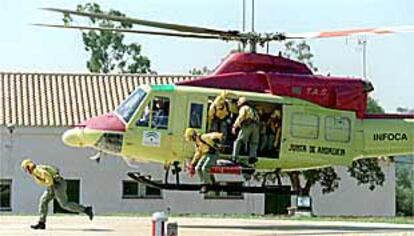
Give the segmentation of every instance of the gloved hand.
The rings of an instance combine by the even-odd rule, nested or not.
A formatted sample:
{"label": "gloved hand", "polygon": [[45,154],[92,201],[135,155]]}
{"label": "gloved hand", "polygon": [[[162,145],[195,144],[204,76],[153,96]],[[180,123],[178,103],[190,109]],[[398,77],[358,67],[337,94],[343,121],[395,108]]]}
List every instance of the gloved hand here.
{"label": "gloved hand", "polygon": [[194,165],[190,164],[187,164],[186,168],[187,170],[188,175],[191,177],[193,177],[195,174],[195,169]]}

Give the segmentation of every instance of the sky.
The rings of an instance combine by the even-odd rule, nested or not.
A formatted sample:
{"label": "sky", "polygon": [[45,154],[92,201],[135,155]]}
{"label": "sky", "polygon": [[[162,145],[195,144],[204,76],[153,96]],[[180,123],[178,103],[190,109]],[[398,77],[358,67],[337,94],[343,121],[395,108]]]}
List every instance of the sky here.
{"label": "sky", "polygon": [[[62,15],[38,10],[42,7],[54,7],[74,9],[77,4],[83,4],[90,1],[24,0],[0,0],[0,72],[18,71],[23,72],[87,72],[86,65],[88,55],[84,50],[80,32],[76,31],[35,27],[29,24],[36,23],[53,23],[60,24]],[[414,0],[314,0],[310,1],[302,0],[255,0],[255,32],[304,32],[337,29],[392,26],[414,25]],[[374,84],[375,90],[372,95],[387,112],[395,112],[397,107],[414,107],[414,79],[412,73],[414,66],[414,32],[388,36],[367,36],[367,79]],[[242,0],[129,0],[104,0],[96,1],[104,9],[116,9],[132,17],[226,30],[242,30]],[[127,35],[126,41],[140,43],[143,49],[142,53],[150,58],[153,70],[161,74],[187,74],[190,69],[203,67],[214,68],[237,44],[211,40],[187,39],[155,36]],[[351,77],[362,77],[362,49],[357,43],[358,37],[314,40],[308,40],[314,55],[314,65],[320,69],[317,73]],[[247,0],[247,29],[251,28],[251,1]],[[277,54],[282,45],[273,42],[270,48],[271,53]],[[75,22],[82,23],[81,18],[75,18]]]}

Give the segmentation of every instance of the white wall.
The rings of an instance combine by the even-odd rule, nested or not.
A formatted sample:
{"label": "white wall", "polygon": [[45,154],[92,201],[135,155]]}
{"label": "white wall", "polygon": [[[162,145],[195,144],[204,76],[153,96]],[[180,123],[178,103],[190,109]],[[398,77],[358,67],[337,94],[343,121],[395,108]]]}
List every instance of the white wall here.
{"label": "white wall", "polygon": [[[97,213],[120,212],[151,212],[170,208],[172,212],[183,213],[249,213],[264,214],[264,196],[259,194],[245,194],[244,200],[204,200],[203,196],[195,192],[187,192],[163,191],[163,199],[122,199],[122,180],[129,180],[125,173],[135,170],[127,166],[121,158],[117,157],[105,156],[99,165],[87,158],[95,153],[91,150],[66,147],[61,140],[61,135],[64,129],[41,128],[17,128],[11,136],[6,128],[2,127],[0,135],[0,178],[13,178],[12,195],[12,210],[16,213],[37,213],[38,200],[44,189],[33,183],[32,179],[20,169],[20,163],[26,155],[39,163],[46,163],[58,166],[63,176],[68,179],[80,179],[80,202],[87,205],[92,204]],[[369,191],[367,186],[357,186],[353,180],[348,178],[344,168],[338,168],[342,179],[339,190],[334,193],[323,196],[317,186],[312,192],[314,207],[314,213],[318,215],[383,215],[390,216],[395,214],[395,179],[394,166],[385,167],[387,180],[382,187],[373,192]],[[153,164],[141,164],[138,171],[144,174],[151,174],[154,179],[163,179],[162,166]],[[184,177],[182,181],[192,181]]]}
{"label": "white wall", "polygon": [[339,215],[354,216],[395,216],[396,209],[395,174],[395,167],[392,163],[388,165],[384,164],[382,168],[385,175],[385,181],[382,186],[377,186],[373,192],[368,189],[369,185],[357,185],[357,181],[355,178],[351,178],[347,172],[347,168],[343,167],[336,168],[338,174],[341,179],[338,189],[332,193],[322,195],[320,186],[318,185],[313,188],[311,195],[316,197],[313,198],[314,205],[313,210],[316,215],[335,216]]}
{"label": "white wall", "polygon": [[[128,180],[127,172],[136,170],[129,167],[120,157],[104,156],[99,165],[87,158],[95,153],[91,150],[66,147],[61,140],[63,129],[17,128],[11,136],[7,130],[3,127],[1,134],[0,178],[13,178],[12,189],[12,210],[16,213],[37,213],[38,200],[44,188],[34,184],[31,178],[20,169],[20,164],[26,155],[38,163],[47,163],[59,167],[61,174],[67,179],[80,179],[80,202],[87,205],[92,204],[97,213],[120,212],[151,212],[170,208],[171,212],[184,213],[198,212],[213,213],[253,213],[262,214],[264,210],[264,201],[262,195],[246,195],[243,200],[204,200],[202,195],[195,192],[184,193],[172,191],[163,191],[163,199],[122,199],[122,180]],[[154,164],[141,164],[139,170],[142,174],[151,174],[154,179],[163,179],[162,166]]]}

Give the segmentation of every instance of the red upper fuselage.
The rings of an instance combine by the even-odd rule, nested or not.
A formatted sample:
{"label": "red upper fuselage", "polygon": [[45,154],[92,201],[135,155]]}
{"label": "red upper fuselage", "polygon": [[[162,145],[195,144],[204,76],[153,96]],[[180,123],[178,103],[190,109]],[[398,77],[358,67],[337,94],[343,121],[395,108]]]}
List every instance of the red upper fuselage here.
{"label": "red upper fuselage", "polygon": [[184,81],[177,83],[183,85],[227,89],[265,93],[271,93],[276,95],[293,97],[307,100],[325,107],[336,109],[354,111],[359,118],[363,118],[367,105],[367,94],[374,89],[370,83],[361,79],[315,75],[312,72],[306,65],[283,57],[253,53],[234,53],[224,60],[218,67],[213,74],[199,79],[188,81]]}

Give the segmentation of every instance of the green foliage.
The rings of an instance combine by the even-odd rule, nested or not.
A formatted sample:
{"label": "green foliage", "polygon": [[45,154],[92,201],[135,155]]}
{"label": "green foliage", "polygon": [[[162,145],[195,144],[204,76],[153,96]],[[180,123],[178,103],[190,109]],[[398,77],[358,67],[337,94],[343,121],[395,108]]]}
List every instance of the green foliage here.
{"label": "green foliage", "polygon": [[200,76],[207,75],[213,72],[213,71],[208,68],[205,66],[200,69],[196,68],[191,69],[189,72],[192,76],[193,75]]}
{"label": "green foliage", "polygon": [[[120,73],[153,73],[150,69],[150,60],[141,54],[141,47],[139,44],[135,43],[128,44],[124,43],[124,36],[122,33],[110,31],[90,31],[81,33],[84,45],[86,51],[90,53],[90,57],[86,64],[90,72],[99,73],[119,72]],[[77,11],[112,15],[117,16],[125,16],[125,14],[115,10],[103,11],[99,5],[95,3],[87,3],[86,5],[77,5]],[[89,20],[91,26],[109,28],[129,29],[133,26],[127,22],[118,23],[103,19],[99,19],[91,17]],[[73,21],[70,15],[66,14],[63,19],[64,25],[69,25]]]}
{"label": "green foliage", "polygon": [[383,108],[380,106],[376,100],[370,97],[368,97],[367,107],[366,112],[369,113],[383,113],[385,112]]}
{"label": "green foliage", "polygon": [[398,107],[397,110],[397,112],[402,113],[410,114],[414,114],[414,108],[402,107]]}
{"label": "green foliage", "polygon": [[303,175],[306,180],[306,184],[304,189],[305,195],[309,195],[310,190],[312,186],[318,182],[319,182],[322,188],[322,193],[324,194],[334,192],[338,187],[340,178],[332,167],[328,167],[326,168],[313,170],[303,171]]}
{"label": "green foliage", "polygon": [[314,56],[311,52],[311,48],[310,47],[306,42],[307,41],[302,41],[298,43],[295,41],[287,41],[284,45],[284,49],[283,56],[287,58],[293,58],[305,64],[311,68],[315,73],[318,69],[313,64],[312,60]]}
{"label": "green foliage", "polygon": [[400,163],[396,163],[396,205],[397,215],[410,216],[414,216],[414,170],[412,165],[414,158],[402,157]]}
{"label": "green foliage", "polygon": [[369,188],[371,191],[374,190],[377,185],[382,185],[385,180],[385,176],[381,169],[381,168],[378,163],[378,159],[360,159],[362,160],[355,161],[352,163],[352,167],[349,168],[348,171],[352,177],[356,178],[358,182],[358,185],[363,184],[369,184]]}

